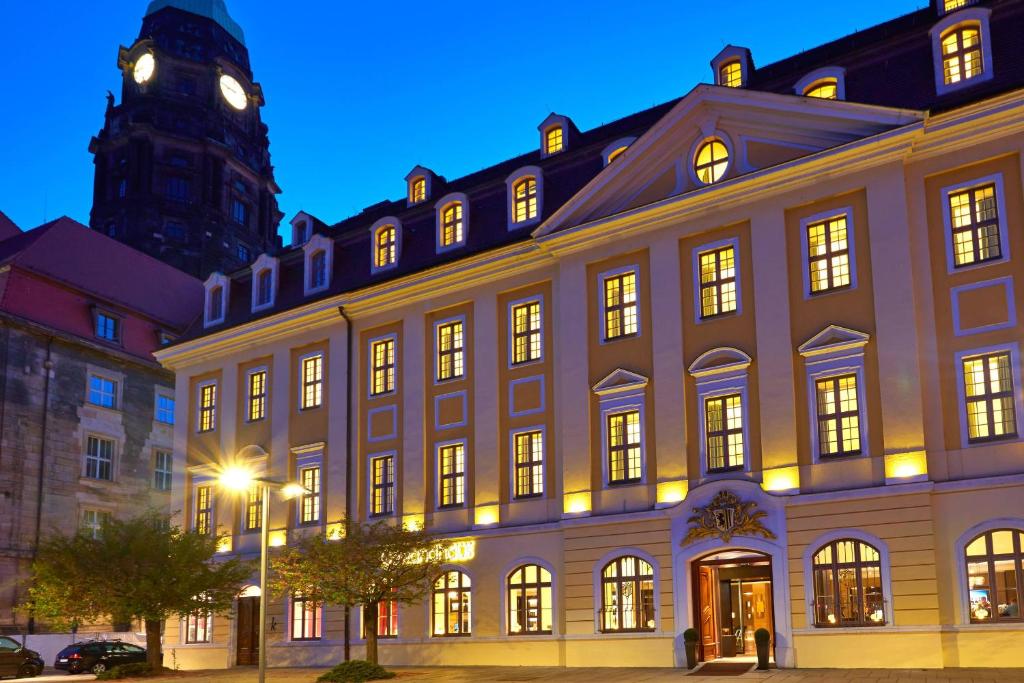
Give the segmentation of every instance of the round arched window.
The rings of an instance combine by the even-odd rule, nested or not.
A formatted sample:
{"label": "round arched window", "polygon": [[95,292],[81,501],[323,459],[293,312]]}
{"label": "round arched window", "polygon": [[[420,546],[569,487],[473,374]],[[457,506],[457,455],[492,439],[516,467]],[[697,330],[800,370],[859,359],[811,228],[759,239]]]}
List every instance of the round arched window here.
{"label": "round arched window", "polygon": [[719,138],[711,138],[702,143],[697,152],[694,163],[694,168],[698,181],[705,185],[713,184],[723,178],[729,165],[729,150]]}
{"label": "round arched window", "polygon": [[973,540],[966,548],[966,557],[970,620],[979,623],[1014,621],[1021,621],[1020,595],[1024,578],[1024,532],[1013,529],[1002,529],[984,533]]}
{"label": "round arched window", "polygon": [[818,550],[813,557],[813,572],[816,627],[881,626],[885,624],[884,597],[882,587],[880,553],[873,546],[855,539],[844,539],[829,543]]}
{"label": "round arched window", "polygon": [[602,568],[602,595],[600,621],[601,632],[632,631],[655,631],[655,601],[653,569],[649,563],[639,557],[631,556],[623,556],[613,560]]}

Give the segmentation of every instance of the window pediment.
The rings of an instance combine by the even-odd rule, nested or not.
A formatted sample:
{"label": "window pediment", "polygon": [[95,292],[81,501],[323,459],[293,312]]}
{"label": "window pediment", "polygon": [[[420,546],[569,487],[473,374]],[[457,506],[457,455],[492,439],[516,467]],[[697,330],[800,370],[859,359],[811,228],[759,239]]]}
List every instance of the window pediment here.
{"label": "window pediment", "polygon": [[730,347],[720,347],[708,351],[700,355],[688,368],[691,375],[698,378],[714,375],[745,371],[752,362],[752,358],[744,352],[738,349]]}
{"label": "window pediment", "polygon": [[643,390],[649,384],[649,379],[644,376],[622,368],[618,368],[606,376],[592,387],[593,392],[601,396],[607,396]]}
{"label": "window pediment", "polygon": [[829,355],[861,348],[867,344],[871,335],[848,328],[836,325],[830,325],[798,347],[798,352],[806,358]]}

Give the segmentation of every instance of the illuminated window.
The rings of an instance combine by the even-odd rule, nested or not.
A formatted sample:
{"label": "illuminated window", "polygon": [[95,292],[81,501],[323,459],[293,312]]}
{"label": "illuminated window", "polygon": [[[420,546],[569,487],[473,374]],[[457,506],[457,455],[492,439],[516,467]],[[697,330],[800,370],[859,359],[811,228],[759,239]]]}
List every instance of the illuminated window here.
{"label": "illuminated window", "polygon": [[199,404],[198,427],[198,432],[208,432],[214,430],[216,425],[216,383],[208,383],[200,386],[199,391]]}
{"label": "illuminated window", "polygon": [[719,85],[737,88],[743,86],[742,77],[742,66],[739,60],[724,63],[719,69]]}
{"label": "illuminated window", "polygon": [[106,313],[98,312],[95,315],[96,336],[101,339],[116,343],[120,343],[120,320]]}
{"label": "illuminated window", "polygon": [[378,516],[389,515],[395,513],[395,483],[394,460],[393,456],[383,456],[371,458],[371,516]]}
{"label": "illuminated window", "polygon": [[114,440],[92,436],[89,436],[86,443],[85,466],[85,477],[98,480],[113,481]]}
{"label": "illuminated window", "polygon": [[640,481],[642,477],[641,423],[639,411],[635,410],[607,415],[608,473],[609,484],[631,483]]}
{"label": "illuminated window", "polygon": [[707,463],[708,471],[724,471],[743,468],[745,460],[743,422],[742,399],[740,394],[705,399],[705,427]]}
{"label": "illuminated window", "polygon": [[970,622],[975,623],[1020,622],[1022,618],[1020,605],[1021,593],[1024,588],[1024,531],[1016,529],[1001,529],[987,532],[974,539],[966,548],[967,587],[969,598]]}
{"label": "illuminated window", "polygon": [[729,153],[727,148],[721,140],[714,138],[701,143],[695,158],[694,168],[698,181],[705,186],[720,181],[725,174],[729,164]]}
{"label": "illuminated window", "polygon": [[385,268],[397,264],[397,231],[395,226],[391,225],[381,226],[376,232],[375,237],[374,263],[376,268]]}
{"label": "illuminated window", "polygon": [[436,377],[438,381],[460,378],[464,376],[464,347],[463,324],[461,320],[457,320],[446,323],[437,326],[437,368]]}
{"label": "illuminated window", "polygon": [[195,487],[195,515],[193,528],[196,533],[203,535],[209,535],[212,531],[212,520],[213,508],[212,487],[208,485],[203,485]]}
{"label": "illuminated window", "polygon": [[185,644],[211,643],[212,619],[212,613],[205,611],[197,611],[188,613],[186,618],[185,631]]}
{"label": "illuminated window", "polygon": [[628,146],[624,146],[616,149],[609,153],[607,159],[607,163],[609,164],[617,158],[621,156],[628,148]]}
{"label": "illuminated window", "polygon": [[471,582],[467,575],[459,571],[445,571],[434,582],[432,594],[432,635],[436,637],[455,636],[468,636],[471,632]]}
{"label": "illuminated window", "polygon": [[295,594],[291,601],[291,640],[300,641],[321,640],[321,619],[322,611],[318,603]]}
{"label": "illuminated window", "polygon": [[113,409],[117,407],[117,382],[98,375],[89,375],[89,384],[88,399],[89,403],[102,407]]}
{"label": "illuminated window", "polygon": [[395,353],[395,339],[392,337],[378,340],[372,342],[370,351],[372,364],[371,377],[371,395],[380,395],[392,392],[395,388],[395,370],[396,366]]}
{"label": "illuminated window", "polygon": [[175,422],[175,398],[164,395],[157,395],[155,407],[155,420],[163,424],[173,425]]}
{"label": "illuminated window", "polygon": [[463,506],[465,499],[465,446],[461,443],[440,446],[438,450],[439,492],[439,502],[441,508]]}
{"label": "illuminated window", "polygon": [[257,273],[255,285],[256,289],[255,307],[262,307],[271,305],[273,297],[273,272],[270,268],[261,270]]}
{"label": "illuminated window", "polygon": [[377,610],[376,626],[378,638],[396,638],[398,634],[398,601],[386,600],[378,603]]}
{"label": "illuminated window", "polygon": [[514,305],[511,310],[512,326],[512,364],[520,364],[539,360],[542,356],[542,317],[541,304],[539,300]]}
{"label": "illuminated window", "polygon": [[171,452],[157,450],[154,455],[154,479],[153,488],[159,491],[167,491],[171,490],[172,482],[173,457]]}
{"label": "illuminated window", "polygon": [[953,84],[976,77],[982,73],[984,69],[981,40],[981,28],[976,24],[957,26],[941,36],[942,61],[944,82],[948,85]]}
{"label": "illuminated window", "polygon": [[810,97],[834,100],[838,98],[838,84],[836,79],[832,78],[828,78],[813,83],[805,90],[804,95]]}
{"label": "illuminated window", "polygon": [[301,409],[319,408],[322,404],[323,392],[323,357],[320,353],[303,359],[302,366]]}
{"label": "illuminated window", "polygon": [[110,512],[91,509],[85,509],[82,513],[81,527],[88,537],[94,540],[98,540],[102,538],[103,525],[110,522],[111,516]]}
{"label": "illuminated window", "polygon": [[321,469],[319,465],[303,467],[299,469],[299,483],[304,489],[298,500],[300,524],[317,524],[320,520]]}
{"label": "illuminated window", "polygon": [[602,569],[602,575],[600,630],[606,632],[654,631],[656,626],[655,615],[655,601],[653,569],[649,563],[639,557],[631,556],[624,556],[613,560]]}
{"label": "illuminated window", "polygon": [[260,531],[262,525],[263,503],[263,484],[257,484],[250,487],[246,494],[245,505],[245,510],[243,520],[243,531],[248,532]]}
{"label": "illuminated window", "polygon": [[807,246],[810,290],[813,295],[851,286],[851,270],[847,223],[847,217],[842,215],[819,222],[808,224],[807,229]]}
{"label": "illuminated window", "polygon": [[221,321],[224,316],[224,288],[221,286],[214,286],[208,292],[207,315],[207,324]]}
{"label": "illuminated window", "polygon": [[248,401],[247,420],[251,422],[264,419],[266,415],[267,383],[267,370],[257,370],[248,374]]}
{"label": "illuminated window", "polygon": [[705,319],[736,311],[737,303],[735,249],[730,245],[699,254],[700,282],[701,318]]}
{"label": "illuminated window", "polygon": [[885,625],[884,598],[881,579],[881,563],[878,550],[869,544],[854,539],[845,539],[832,542],[818,550],[813,558],[813,571],[815,614],[815,626],[819,628],[881,626]]}
{"label": "illuminated window", "polygon": [[551,634],[553,621],[552,580],[550,572],[543,567],[533,564],[528,564],[516,568],[508,578],[508,634],[513,635]]}
{"label": "illuminated window", "polygon": [[410,182],[409,189],[409,199],[410,203],[418,203],[424,201],[426,198],[426,179],[422,177],[416,177]]}
{"label": "illuminated window", "polygon": [[633,270],[606,277],[603,282],[604,290],[604,335],[606,341],[638,334],[638,309],[637,274]]}
{"label": "illuminated window", "polygon": [[449,247],[463,243],[464,239],[463,207],[461,202],[454,202],[442,208],[442,220],[441,247]]}
{"label": "illuminated window", "polygon": [[966,6],[970,3],[970,0],[944,0],[943,4],[944,10],[947,13]]}
{"label": "illuminated window", "polygon": [[544,453],[543,434],[540,430],[515,433],[513,437],[514,457],[515,498],[528,498],[543,495],[544,489]]}
{"label": "illuminated window", "polygon": [[857,454],[861,452],[860,424],[857,381],[855,374],[819,379],[816,384],[819,454],[823,456],[839,456]]}
{"label": "illuminated window", "polygon": [[527,177],[520,180],[513,185],[513,195],[514,199],[513,212],[513,223],[520,223],[531,220],[537,217],[538,213],[537,186],[536,179],[532,177]]}
{"label": "illuminated window", "polygon": [[1010,354],[1006,352],[998,352],[962,359],[969,443],[976,443],[1017,437],[1014,388],[1012,379]]}
{"label": "illuminated window", "polygon": [[323,250],[317,250],[309,257],[309,290],[318,290],[327,286],[327,253]]}
{"label": "illuminated window", "polygon": [[557,153],[563,150],[563,130],[561,126],[555,126],[546,130],[545,137],[545,154],[549,155]]}
{"label": "illuminated window", "polygon": [[951,193],[948,196],[955,266],[959,267],[1002,258],[1002,250],[995,183],[990,183],[985,185]]}

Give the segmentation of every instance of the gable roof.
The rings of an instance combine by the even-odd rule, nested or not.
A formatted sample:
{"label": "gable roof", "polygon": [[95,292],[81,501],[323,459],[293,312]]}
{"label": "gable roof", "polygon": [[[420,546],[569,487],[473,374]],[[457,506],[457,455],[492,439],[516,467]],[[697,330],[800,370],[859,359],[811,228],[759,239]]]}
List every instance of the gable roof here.
{"label": "gable roof", "polygon": [[0,210],[0,241],[22,234],[20,228]]}

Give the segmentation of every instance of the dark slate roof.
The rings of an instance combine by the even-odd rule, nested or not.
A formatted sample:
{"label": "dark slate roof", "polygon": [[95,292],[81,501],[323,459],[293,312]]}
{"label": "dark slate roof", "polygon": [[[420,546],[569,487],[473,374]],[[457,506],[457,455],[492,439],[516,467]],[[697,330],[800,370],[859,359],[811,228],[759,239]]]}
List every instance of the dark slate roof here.
{"label": "dark slate roof", "polygon": [[[515,170],[526,165],[538,165],[543,171],[543,204],[540,217],[545,220],[603,169],[603,148],[619,138],[642,135],[680,100],[676,99],[582,133],[570,126],[567,150],[543,159],[538,149],[454,180],[435,179],[430,199],[410,208],[404,200],[380,202],[327,228],[318,225],[317,231],[335,238],[334,275],[328,291],[309,297],[303,296],[303,251],[289,247],[276,254],[281,258],[280,284],[275,306],[255,314],[250,312],[250,272],[247,268],[232,275],[231,299],[224,323],[204,330],[200,319],[184,338],[192,338],[273,314],[306,303],[414,273],[440,264],[531,238],[532,227],[508,231],[505,179]],[[991,26],[995,78],[938,98],[935,92],[930,28],[941,19],[933,5],[751,71],[747,89],[794,95],[794,85],[813,70],[828,66],[845,68],[846,101],[917,110],[942,110],[1024,86],[1024,0],[980,0],[974,4],[992,9]],[[468,195],[470,215],[466,245],[441,255],[435,255],[435,201],[451,191]],[[397,216],[403,227],[399,267],[372,275],[370,226],[385,216]]]}

